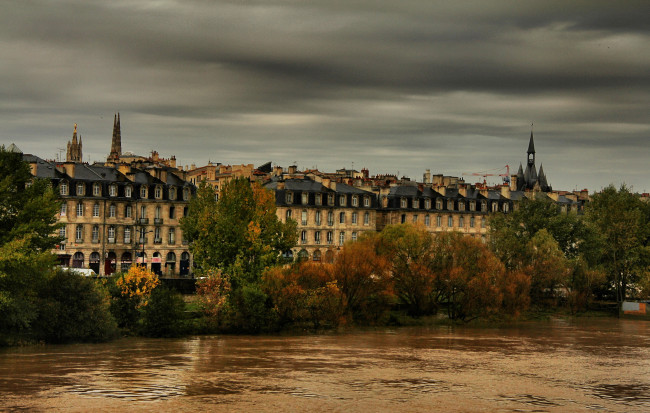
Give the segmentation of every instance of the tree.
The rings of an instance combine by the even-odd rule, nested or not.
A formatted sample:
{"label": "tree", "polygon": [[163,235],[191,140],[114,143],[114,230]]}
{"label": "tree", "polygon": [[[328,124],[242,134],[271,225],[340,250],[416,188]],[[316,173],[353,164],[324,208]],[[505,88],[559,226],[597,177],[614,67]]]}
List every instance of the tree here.
{"label": "tree", "polygon": [[600,249],[601,262],[607,272],[608,282],[613,288],[617,303],[621,304],[626,298],[628,294],[628,287],[635,282],[645,283],[644,277],[650,264],[650,219],[649,205],[644,203],[623,184],[618,190],[611,185],[600,192],[593,195],[592,200],[587,206],[586,215],[589,220],[597,229],[603,238],[603,242]]}
{"label": "tree", "polygon": [[404,225],[391,225],[383,229],[378,238],[378,253],[389,261],[392,279],[394,284],[395,292],[401,303],[406,306],[409,315],[416,317],[436,313],[440,291],[436,270],[436,258],[437,252],[434,239],[425,229],[408,224]]}
{"label": "tree", "polygon": [[203,271],[217,270],[224,274],[231,286],[228,298],[230,313],[230,326],[235,329],[254,332],[269,326],[270,322],[271,301],[261,287],[261,277],[266,270],[281,263],[281,253],[295,246],[297,239],[296,223],[292,221],[283,223],[277,219],[274,193],[264,188],[258,182],[250,183],[247,179],[238,178],[230,181],[223,187],[218,202],[216,191],[205,183],[201,184],[195,198],[191,200],[187,217],[182,220],[181,227],[191,243],[190,247],[198,264]]}

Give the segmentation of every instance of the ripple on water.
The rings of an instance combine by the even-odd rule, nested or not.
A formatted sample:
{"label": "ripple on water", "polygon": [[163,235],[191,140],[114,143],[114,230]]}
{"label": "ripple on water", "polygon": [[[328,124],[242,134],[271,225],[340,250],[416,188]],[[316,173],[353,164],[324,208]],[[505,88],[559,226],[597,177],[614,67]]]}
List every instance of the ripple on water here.
{"label": "ripple on water", "polygon": [[142,386],[132,386],[127,389],[117,388],[104,388],[92,387],[84,385],[76,385],[70,386],[67,390],[68,393],[91,397],[96,397],[120,399],[132,401],[152,401],[168,399],[174,397],[185,395],[184,387],[180,386],[176,386],[156,384]]}
{"label": "ripple on water", "polygon": [[650,386],[638,384],[601,384],[592,387],[593,394],[597,397],[604,399],[622,403],[629,406],[650,406]]}

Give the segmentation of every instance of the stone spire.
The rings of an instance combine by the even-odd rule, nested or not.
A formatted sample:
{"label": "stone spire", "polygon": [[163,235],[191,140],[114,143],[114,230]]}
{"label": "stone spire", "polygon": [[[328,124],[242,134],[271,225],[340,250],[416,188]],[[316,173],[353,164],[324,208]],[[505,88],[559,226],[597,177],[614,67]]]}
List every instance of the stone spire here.
{"label": "stone spire", "polygon": [[112,138],[111,149],[110,153],[108,157],[108,161],[114,161],[112,162],[118,161],[121,155],[121,137],[120,116],[118,112],[114,117],[113,133]]}
{"label": "stone spire", "polygon": [[82,147],[81,136],[77,137],[77,125],[75,122],[72,140],[68,142],[67,147],[66,158],[66,162],[74,162],[78,163],[82,162]]}

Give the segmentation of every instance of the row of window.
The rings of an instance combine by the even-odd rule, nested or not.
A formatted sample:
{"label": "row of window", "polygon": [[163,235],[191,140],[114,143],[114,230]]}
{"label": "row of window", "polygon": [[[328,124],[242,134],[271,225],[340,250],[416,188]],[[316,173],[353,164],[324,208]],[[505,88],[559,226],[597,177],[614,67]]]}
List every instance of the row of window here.
{"label": "row of window", "polygon": [[[110,204],[107,210],[107,217],[113,218],[117,217],[117,205],[113,204]],[[78,202],[75,209],[76,215],[78,217],[83,217],[84,213],[85,207],[83,202]],[[100,217],[100,203],[95,203],[92,207],[91,217]],[[130,218],[133,216],[133,207],[130,205],[124,205],[124,218]],[[162,209],[160,206],[156,206],[154,213],[155,219],[163,219]],[[168,212],[169,219],[176,219],[176,210],[174,206],[170,206]],[[60,216],[66,216],[68,211],[68,206],[65,202],[61,204]],[[147,205],[140,205],[140,217],[146,217],[147,211]],[[183,212],[184,216],[187,215],[188,208],[184,207]]]}
{"label": "row of window", "polygon": [[[301,210],[300,222],[302,226],[308,225],[308,210]],[[326,215],[326,222],[329,227],[334,225],[334,211],[328,211]],[[323,215],[321,211],[316,211],[314,215],[314,224],[318,226],[322,224],[322,219]],[[359,224],[359,214],[356,212],[351,212],[351,224]],[[345,224],[347,215],[344,211],[338,214],[338,222],[341,224]],[[363,215],[363,225],[370,225],[370,213],[366,211]],[[286,212],[286,220],[292,219],[292,210],[289,208]]]}
{"label": "row of window", "polygon": [[[67,181],[62,181],[59,184],[60,195],[64,196],[69,195],[69,187]],[[85,196],[86,184],[80,182],[76,184],[76,196]],[[163,191],[163,185],[154,185],[154,199],[162,199]],[[94,183],[92,187],[92,196],[102,196],[102,186],[98,183]],[[116,184],[110,184],[108,188],[110,198],[118,196],[118,188]],[[148,198],[148,194],[149,188],[145,185],[140,185],[140,198]],[[133,193],[133,186],[127,185],[124,189],[124,197],[131,198]],[[169,200],[177,200],[177,188],[171,187],[169,190]],[[183,188],[183,200],[189,200],[189,188]]]}
{"label": "row of window", "polygon": [[[457,211],[465,211],[467,205],[470,211],[476,211],[477,204],[476,201],[469,201],[466,206],[466,202],[459,200],[455,201],[451,199],[447,201],[447,210],[454,210],[455,202],[457,202]],[[488,212],[488,201],[483,199],[480,203],[480,212]],[[401,197],[400,200],[400,208],[408,208],[408,198]],[[443,199],[439,198],[436,201],[436,210],[443,210]],[[491,206],[492,212],[499,212],[499,206],[498,202],[492,202]],[[431,209],[431,199],[427,198],[424,201],[424,209]],[[413,199],[412,206],[413,209],[419,209],[420,201],[419,199]],[[503,212],[509,212],[509,203],[504,202],[501,208]]]}
{"label": "row of window", "polygon": [[[362,198],[364,207],[371,207],[371,196],[366,196],[352,195],[351,200],[351,207],[359,207],[360,198],[361,200]],[[300,195],[301,204],[305,205],[309,205],[309,192],[302,192]],[[294,193],[289,191],[285,192],[285,200],[287,204],[294,204]],[[323,204],[323,193],[314,193],[314,203],[319,206]],[[328,206],[335,206],[336,195],[332,193],[327,195],[326,200]],[[343,194],[339,196],[339,206],[343,207],[347,206],[348,196]]]}
{"label": "row of window", "polygon": [[[300,234],[300,244],[306,244],[310,243],[309,232],[303,229]],[[325,231],[325,242],[328,246],[334,244],[334,231]],[[322,244],[322,231],[313,231],[313,244]],[[340,231],[338,235],[338,245],[343,245],[346,240],[346,234],[344,231]],[[358,233],[355,231],[351,233],[351,240],[356,241],[358,237]]]}
{"label": "row of window", "polygon": [[[125,244],[131,244],[134,240],[138,243],[147,243],[146,235],[149,231],[144,228],[140,228],[137,241],[132,237],[137,232],[128,227],[123,227],[121,241]],[[117,226],[111,225],[107,227],[107,235],[106,240],[109,244],[118,242]],[[75,228],[75,243],[82,243],[84,240],[85,229],[83,224],[78,224]],[[91,231],[91,243],[100,243],[100,229],[99,225],[93,225]],[[176,228],[169,228],[167,231],[167,245],[173,245],[176,243]],[[154,244],[161,244],[163,230],[159,227],[155,227],[153,231],[154,235]],[[59,236],[63,238],[67,238],[67,232],[66,227],[59,228]]]}
{"label": "row of window", "polygon": [[[458,217],[458,227],[463,228],[465,227],[467,222],[469,224],[469,228],[476,228],[476,220],[474,216],[470,216],[468,220],[462,215]],[[436,227],[443,227],[443,216],[437,214],[436,219]],[[449,215],[446,219],[447,227],[454,227],[453,215]],[[424,216],[424,222],[423,222],[425,226],[431,226],[431,219],[429,214]],[[417,224],[419,221],[419,215],[415,214],[411,217],[412,223]],[[480,224],[481,228],[486,228],[486,218],[481,216]],[[407,223],[407,215],[402,213],[400,221],[402,223]]]}

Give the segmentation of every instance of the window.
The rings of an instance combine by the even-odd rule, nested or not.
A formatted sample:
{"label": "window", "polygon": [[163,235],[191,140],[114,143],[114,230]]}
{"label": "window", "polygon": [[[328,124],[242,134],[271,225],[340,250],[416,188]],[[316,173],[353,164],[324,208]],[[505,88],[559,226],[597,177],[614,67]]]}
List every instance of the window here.
{"label": "window", "polygon": [[487,203],[486,201],[482,201],[481,204],[481,211],[486,212],[487,212]]}
{"label": "window", "polygon": [[470,211],[475,211],[476,209],[476,202],[474,201],[470,201],[469,205],[470,209]]}
{"label": "window", "polygon": [[475,226],[475,218],[476,217],[472,216],[471,215],[469,224],[470,228],[474,228]]}
{"label": "window", "polygon": [[140,188],[140,197],[143,198],[147,198],[147,187],[144,185],[143,184]]}
{"label": "window", "polygon": [[307,205],[308,203],[309,198],[308,193],[304,192],[301,195],[301,200],[303,205]]}
{"label": "window", "polygon": [[439,197],[436,201],[436,209],[441,210],[442,208],[442,201]]}
{"label": "window", "polygon": [[345,222],[345,212],[340,212],[339,217],[339,222],[340,224],[344,224]]}
{"label": "window", "polygon": [[290,209],[286,210],[286,217],[285,221],[287,221],[292,218],[292,211],[293,210]]}
{"label": "window", "polygon": [[420,202],[420,200],[416,198],[412,200],[412,208],[416,209],[419,208]]}
{"label": "window", "polygon": [[66,216],[67,214],[67,203],[63,202],[61,205],[60,214],[60,216]]}
{"label": "window", "polygon": [[450,214],[450,216],[448,216],[448,227],[453,227],[453,218]]}
{"label": "window", "polygon": [[99,242],[99,227],[96,225],[95,224],[92,228],[92,232],[91,237],[92,242],[95,243]]}
{"label": "window", "polygon": [[114,243],[115,241],[116,230],[114,226],[112,226],[112,225],[108,227],[108,242],[110,243]]}
{"label": "window", "polygon": [[341,195],[339,198],[339,202],[340,206],[346,206],[346,197],[345,195]]}
{"label": "window", "polygon": [[168,234],[168,244],[172,245],[175,244],[175,228],[170,228]]}
{"label": "window", "polygon": [[439,214],[436,218],[436,223],[437,227],[441,227],[442,225],[442,218]]}
{"label": "window", "polygon": [[84,212],[84,206],[82,202],[79,202],[77,205],[76,214],[78,217],[82,217]]}
{"label": "window", "polygon": [[412,218],[413,225],[414,223],[415,225],[418,221],[418,215],[416,214],[414,214]]}
{"label": "window", "polygon": [[401,216],[400,223],[404,224],[406,221],[406,214],[402,214]]}
{"label": "window", "polygon": [[371,203],[370,202],[370,197],[366,197],[368,196],[364,197],[364,207],[370,207]]}
{"label": "window", "polygon": [[175,219],[175,208],[174,206],[170,206],[169,209],[169,218],[171,219]]}
{"label": "window", "polygon": [[465,209],[465,203],[461,201],[459,201],[458,204],[458,210],[460,211],[464,211]]}
{"label": "window", "polygon": [[189,190],[188,188],[184,188],[183,193],[183,200],[188,200],[189,198]]}
{"label": "window", "polygon": [[160,227],[155,227],[154,232],[154,243],[160,243],[161,241],[161,232]]}
{"label": "window", "polygon": [[93,209],[92,216],[95,217],[99,217],[100,213],[100,207],[98,203],[96,203],[93,205]]}
{"label": "window", "polygon": [[465,217],[461,216],[459,218],[459,227],[463,228],[464,226],[464,218]]}
{"label": "window", "polygon": [[351,237],[352,241],[356,241],[357,239],[357,232],[352,232],[352,233]]}
{"label": "window", "polygon": [[486,226],[486,222],[485,217],[482,217],[481,220],[481,228],[485,228]]}
{"label": "window", "polygon": [[301,230],[301,237],[300,237],[302,245],[307,243],[307,233],[304,229],[302,232]]}
{"label": "window", "polygon": [[127,218],[131,218],[132,216],[132,206],[130,205],[126,205],[125,208],[125,217]]}
{"label": "window", "polygon": [[333,213],[332,211],[328,211],[327,218],[327,225],[332,226],[334,224]]}
{"label": "window", "polygon": [[426,200],[425,198],[425,209],[430,209],[431,207],[431,200],[427,198]]}
{"label": "window", "polygon": [[116,217],[116,205],[112,204],[109,207],[109,217],[114,218]]}
{"label": "window", "polygon": [[447,209],[451,211],[454,210],[454,204],[453,200],[449,200],[447,203]]}
{"label": "window", "polygon": [[340,232],[339,237],[339,245],[343,245],[345,241],[345,232]]}
{"label": "window", "polygon": [[155,188],[155,198],[157,199],[161,199],[162,197],[162,189],[158,184]]}
{"label": "window", "polygon": [[400,207],[403,208],[407,208],[407,202],[406,198],[401,198],[400,201]]}
{"label": "window", "polygon": [[493,202],[492,205],[492,210],[493,212],[497,212],[498,210],[498,202]]}
{"label": "window", "polygon": [[161,208],[160,206],[156,206],[155,211],[155,219],[161,219]]}
{"label": "window", "polygon": [[83,238],[83,226],[80,224],[76,226],[75,236],[76,242],[82,242]]}
{"label": "window", "polygon": [[140,218],[145,218],[146,216],[146,206],[141,206],[140,214]]}
{"label": "window", "polygon": [[359,203],[358,200],[358,196],[356,195],[355,194],[352,198],[352,206],[354,207],[358,207]]}
{"label": "window", "polygon": [[355,224],[355,226],[358,222],[358,214],[357,212],[353,212],[352,215],[352,224]]}
{"label": "window", "polygon": [[369,216],[370,216],[369,212],[365,212],[364,215],[364,225],[369,225]]}
{"label": "window", "polygon": [[125,197],[130,198],[132,195],[132,187],[130,186],[126,186],[125,189]]}
{"label": "window", "polygon": [[82,183],[78,183],[76,189],[77,187],[76,195],[79,196],[83,196],[84,194],[84,184]]}
{"label": "window", "polygon": [[320,244],[321,242],[321,232],[319,231],[315,231],[314,236],[315,234],[315,244]]}
{"label": "window", "polygon": [[424,222],[425,226],[430,226],[430,217],[429,215],[425,215]]}
{"label": "window", "polygon": [[287,204],[292,204],[293,202],[293,193],[291,192],[286,192],[285,196],[285,200]]}
{"label": "window", "polygon": [[99,183],[94,183],[93,186],[93,196],[100,196],[101,194],[101,187]]}
{"label": "window", "polygon": [[171,200],[175,200],[176,198],[177,193],[177,189],[175,187],[171,187],[169,190],[169,199]]}
{"label": "window", "polygon": [[[505,213],[509,212],[509,204],[506,202],[505,202],[502,207],[504,213],[505,211]],[[563,212],[567,211],[566,210],[566,205],[565,208],[564,207]]]}
{"label": "window", "polygon": [[66,238],[66,227],[64,226],[59,229],[59,237],[64,238]]}
{"label": "window", "polygon": [[301,223],[303,226],[307,225],[307,212],[306,210],[302,210],[301,213]]}
{"label": "window", "polygon": [[68,195],[68,185],[66,181],[62,181],[60,184],[59,188],[60,190],[60,195]]}
{"label": "window", "polygon": [[333,206],[335,202],[335,195],[333,194],[328,194],[328,204],[329,206]]}
{"label": "window", "polygon": [[315,194],[315,204],[318,205],[322,205],[322,194],[318,193],[320,194]]}
{"label": "window", "polygon": [[109,186],[109,196],[113,197],[117,196],[117,186],[114,184],[113,184]]}
{"label": "window", "polygon": [[316,211],[315,216],[315,221],[316,225],[321,225],[321,211]]}
{"label": "window", "polygon": [[124,243],[126,244],[130,244],[131,242],[131,230],[129,227],[125,227],[124,232]]}
{"label": "window", "polygon": [[333,233],[332,231],[328,231],[326,237],[327,235],[327,244],[331,245],[333,242]]}

